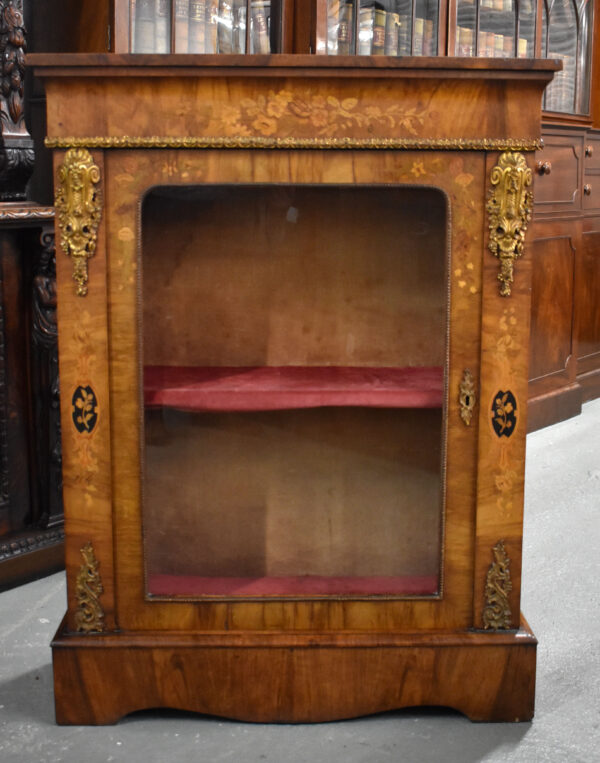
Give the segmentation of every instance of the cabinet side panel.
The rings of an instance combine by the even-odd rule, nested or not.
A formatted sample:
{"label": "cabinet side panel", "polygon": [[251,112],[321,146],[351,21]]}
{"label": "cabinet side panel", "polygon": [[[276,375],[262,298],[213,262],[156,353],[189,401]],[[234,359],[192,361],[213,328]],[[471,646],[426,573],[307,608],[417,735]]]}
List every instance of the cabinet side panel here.
{"label": "cabinet side panel", "polygon": [[[487,627],[517,628],[519,620],[525,445],[530,315],[531,255],[525,238],[523,255],[514,261],[513,282],[508,284],[510,293],[502,295],[501,264],[489,248],[490,233],[487,229],[493,220],[490,212],[483,235],[483,303],[479,432],[478,487],[474,592],[474,627],[482,628],[486,617]],[[494,222],[492,236],[497,230],[497,225],[506,226],[511,214],[510,197],[512,183],[492,183],[497,168],[506,169],[506,162],[515,162],[514,178],[518,177],[519,155],[491,154],[488,158],[486,196],[488,200],[494,195],[502,207],[505,198],[510,200],[501,211],[500,223]],[[501,624],[489,619],[497,605],[507,614],[500,617]],[[505,577],[507,563],[511,582]],[[523,192],[530,188],[524,183]]]}
{"label": "cabinet side panel", "polygon": [[[87,295],[77,295],[73,257],[66,254],[61,229],[61,215],[58,211],[56,234],[57,246],[58,322],[60,355],[61,411],[63,446],[63,488],[66,534],[66,562],[68,590],[68,628],[75,631],[78,620],[78,593],[83,595],[85,569],[89,562],[81,551],[91,544],[102,589],[98,602],[102,610],[101,627],[109,630],[114,629],[111,475],[110,444],[110,410],[108,376],[108,351],[105,234],[104,216],[101,211],[95,252],[88,262]],[[74,153],[57,152],[54,162],[58,202],[61,184],[58,179],[61,167]],[[102,197],[104,169],[102,152],[96,152],[91,158],[99,170],[100,179],[96,186]]]}

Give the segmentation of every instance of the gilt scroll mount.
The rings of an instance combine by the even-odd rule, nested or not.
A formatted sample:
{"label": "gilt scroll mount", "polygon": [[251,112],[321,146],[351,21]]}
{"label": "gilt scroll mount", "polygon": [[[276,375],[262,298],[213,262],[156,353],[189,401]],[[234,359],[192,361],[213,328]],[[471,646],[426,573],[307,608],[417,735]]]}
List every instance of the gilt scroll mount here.
{"label": "gilt scroll mount", "polygon": [[61,246],[66,254],[73,259],[73,278],[76,283],[76,295],[85,296],[88,290],[88,260],[95,254],[97,243],[97,233],[102,211],[101,192],[97,186],[100,180],[100,171],[87,149],[71,149],[66,154],[64,162],[58,169],[58,185],[56,191],[56,206],[58,214],[58,223],[61,233]]}
{"label": "gilt scroll mount", "polygon": [[500,271],[497,277],[500,284],[500,295],[511,296],[511,286],[514,281],[514,263],[522,254],[527,225],[531,218],[532,204],[532,193],[530,189],[532,182],[532,172],[521,153],[508,151],[501,154],[497,165],[493,167],[490,180],[492,188],[487,204],[487,210],[489,217],[489,249],[500,261]]}

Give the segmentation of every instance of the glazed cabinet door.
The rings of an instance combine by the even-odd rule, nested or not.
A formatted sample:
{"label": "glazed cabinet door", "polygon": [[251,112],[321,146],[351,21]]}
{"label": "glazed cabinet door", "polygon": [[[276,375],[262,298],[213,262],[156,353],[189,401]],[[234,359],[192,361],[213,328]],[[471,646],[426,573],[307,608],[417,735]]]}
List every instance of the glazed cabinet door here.
{"label": "glazed cabinet door", "polygon": [[[473,528],[477,474],[477,415],[473,413],[478,383],[480,344],[482,210],[473,211],[471,180],[484,168],[481,154],[461,155],[451,167],[439,155],[340,153],[327,175],[305,154],[264,153],[161,151],[159,161],[149,152],[107,153],[106,183],[119,185],[119,202],[107,207],[112,415],[116,562],[116,608],[119,627],[215,630],[379,630],[467,627],[472,623]],[[426,186],[414,181],[426,174]]]}

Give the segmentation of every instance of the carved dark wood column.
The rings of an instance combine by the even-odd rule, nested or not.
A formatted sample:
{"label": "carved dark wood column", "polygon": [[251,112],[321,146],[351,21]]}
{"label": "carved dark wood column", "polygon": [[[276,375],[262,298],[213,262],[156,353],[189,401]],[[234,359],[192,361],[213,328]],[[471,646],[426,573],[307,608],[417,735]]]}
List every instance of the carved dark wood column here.
{"label": "carved dark wood column", "polygon": [[26,44],[23,17],[23,0],[0,0],[0,37],[1,85],[0,110],[2,131],[0,149],[0,201],[17,201],[26,199],[26,186],[33,170],[34,158],[33,142],[27,130],[25,123],[24,93],[25,57]]}
{"label": "carved dark wood column", "polygon": [[33,140],[28,133],[24,118],[25,34],[23,19],[23,0],[0,0],[0,57],[1,75],[0,100],[0,590],[61,568],[63,564],[62,497],[54,244],[54,208],[27,200],[27,186],[34,164]]}

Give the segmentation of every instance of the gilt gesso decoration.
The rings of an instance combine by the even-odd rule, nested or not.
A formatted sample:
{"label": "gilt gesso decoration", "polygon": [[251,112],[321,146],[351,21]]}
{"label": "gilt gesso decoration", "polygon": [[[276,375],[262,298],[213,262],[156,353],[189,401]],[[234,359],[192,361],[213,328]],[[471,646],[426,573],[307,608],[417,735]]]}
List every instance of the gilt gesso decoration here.
{"label": "gilt gesso decoration", "polygon": [[83,561],[77,576],[76,585],[77,610],[75,614],[75,624],[77,632],[90,633],[104,631],[104,613],[98,597],[104,592],[99,572],[99,566],[91,543],[89,541],[81,550]]}
{"label": "gilt gesso decoration", "polygon": [[510,297],[512,284],[514,280],[514,261],[522,256],[527,225],[531,218],[532,202],[532,193],[529,189],[532,183],[532,172],[522,154],[517,152],[504,152],[500,157],[497,165],[492,169],[491,176],[492,189],[487,204],[490,236],[489,249],[500,260],[500,271],[497,277],[500,282],[500,295]]}
{"label": "gilt gesso decoration", "polygon": [[483,611],[483,620],[484,630],[510,629],[512,616],[508,596],[512,589],[509,566],[510,562],[502,540],[493,547],[493,554],[494,560],[489,569],[486,578],[485,595],[486,605]]}
{"label": "gilt gesso decoration", "polygon": [[96,187],[100,180],[100,171],[87,149],[72,149],[67,152],[64,162],[58,169],[58,185],[56,191],[56,205],[58,217],[58,223],[61,233],[61,245],[65,253],[73,259],[73,278],[77,284],[76,293],[80,296],[86,296],[88,289],[88,260],[95,254],[97,243],[97,233],[102,211],[100,188]]}

